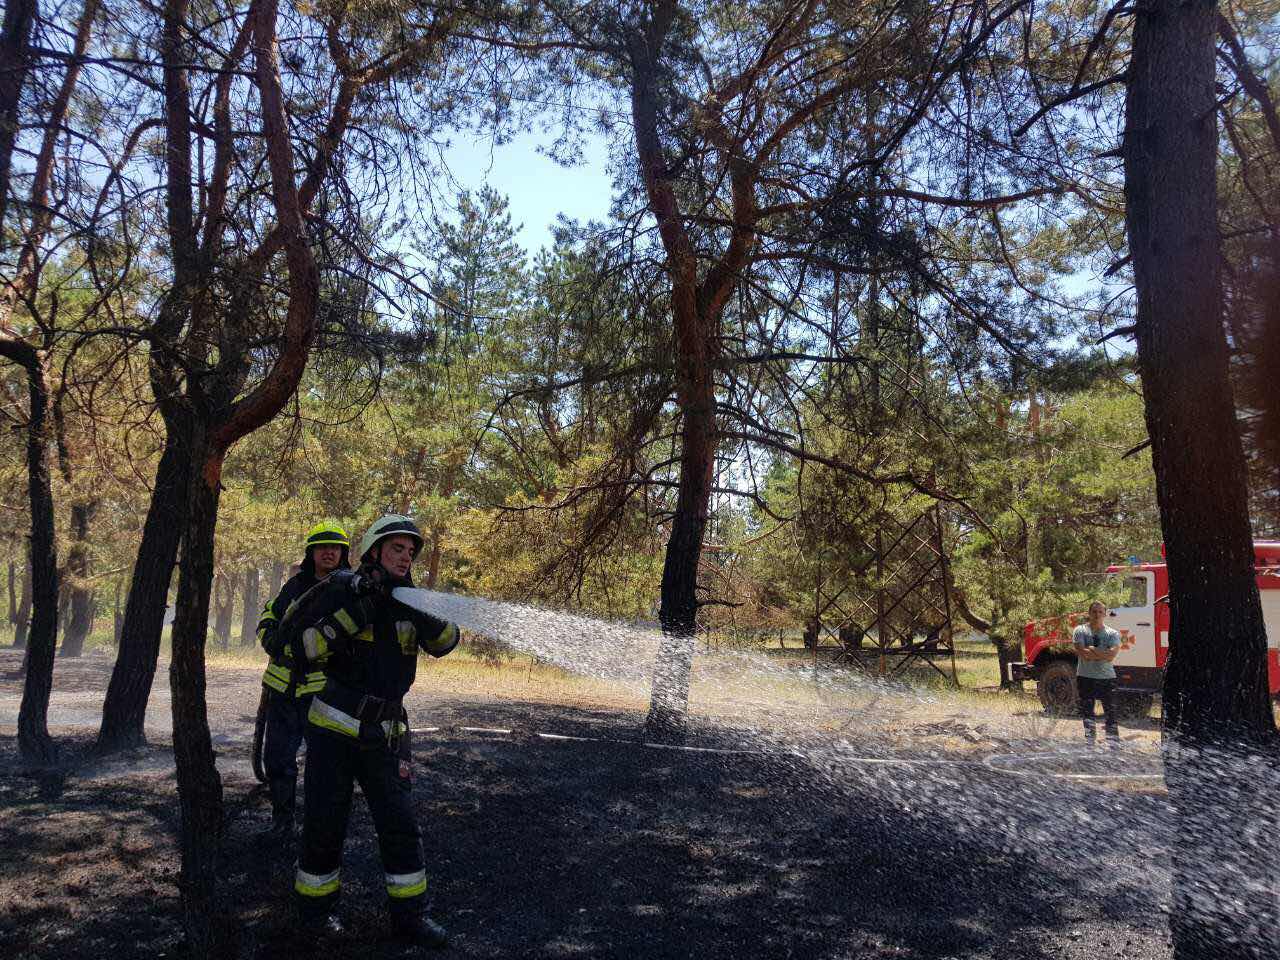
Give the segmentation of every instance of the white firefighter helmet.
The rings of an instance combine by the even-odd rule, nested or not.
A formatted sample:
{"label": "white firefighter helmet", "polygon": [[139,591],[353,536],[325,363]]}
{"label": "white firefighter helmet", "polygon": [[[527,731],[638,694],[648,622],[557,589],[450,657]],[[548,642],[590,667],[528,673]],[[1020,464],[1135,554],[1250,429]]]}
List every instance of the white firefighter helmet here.
{"label": "white firefighter helmet", "polygon": [[393,535],[403,535],[411,537],[415,541],[414,556],[421,550],[424,539],[418,526],[409,516],[389,514],[381,517],[368,527],[361,540],[359,546],[361,561],[367,561],[370,550],[381,540]]}

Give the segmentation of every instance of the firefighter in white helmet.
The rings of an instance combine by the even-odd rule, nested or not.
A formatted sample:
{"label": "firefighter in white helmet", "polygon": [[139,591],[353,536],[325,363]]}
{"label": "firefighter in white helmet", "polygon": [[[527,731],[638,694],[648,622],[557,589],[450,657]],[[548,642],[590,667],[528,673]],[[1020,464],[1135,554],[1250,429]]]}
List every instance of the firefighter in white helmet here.
{"label": "firefighter in white helmet", "polygon": [[460,639],[457,625],[411,609],[390,596],[394,586],[412,586],[410,569],[423,543],[421,532],[410,517],[387,514],[371,525],[359,544],[360,565],[355,573],[332,577],[301,600],[281,628],[299,661],[325,661],[325,685],[313,700],[308,716],[303,833],[294,887],[304,928],[316,933],[341,933],[335,910],[340,890],[341,857],[354,783],[360,783],[379,837],[393,933],[417,947],[438,948],[448,945],[445,930],[425,916],[426,872],[420,834],[411,803],[412,765],[407,716],[401,700],[414,682],[419,649],[439,658],[452,651]]}

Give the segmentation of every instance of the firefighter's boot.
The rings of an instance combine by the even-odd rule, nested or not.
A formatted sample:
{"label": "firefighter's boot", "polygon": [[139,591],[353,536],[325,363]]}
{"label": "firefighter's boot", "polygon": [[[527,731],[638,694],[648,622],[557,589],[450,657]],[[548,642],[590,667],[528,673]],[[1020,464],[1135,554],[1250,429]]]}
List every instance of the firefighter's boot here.
{"label": "firefighter's boot", "polygon": [[400,913],[392,916],[392,931],[396,937],[410,946],[420,949],[438,950],[447,947],[449,943],[447,931],[440,925],[419,913]]}

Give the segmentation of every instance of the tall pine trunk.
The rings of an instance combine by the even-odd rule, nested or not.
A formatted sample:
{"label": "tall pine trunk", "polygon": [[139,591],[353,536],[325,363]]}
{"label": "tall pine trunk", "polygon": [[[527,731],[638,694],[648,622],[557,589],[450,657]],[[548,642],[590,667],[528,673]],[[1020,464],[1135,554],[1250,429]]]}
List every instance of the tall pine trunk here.
{"label": "tall pine trunk", "polygon": [[433,590],[437,588],[442,552],[443,529],[439,527],[433,527],[430,533],[430,549],[428,557],[427,572],[424,585],[426,589]]}
{"label": "tall pine trunk", "polygon": [[87,579],[91,572],[90,545],[90,526],[99,506],[97,499],[88,499],[72,504],[70,521],[71,545],[68,551],[67,564],[68,582],[66,586],[68,597],[68,617],[64,629],[63,642],[58,655],[64,658],[73,658],[81,656],[85,642],[93,627],[95,597]]}
{"label": "tall pine trunk", "polygon": [[205,644],[214,571],[214,539],[220,490],[221,455],[210,465],[203,432],[192,445],[191,469],[188,478],[187,518],[183,528],[182,557],[180,561],[170,671],[174,748],[181,816],[181,871],[179,885],[189,950],[194,957],[218,956],[223,932],[215,900],[218,855],[222,832],[222,783],[215,764],[206,708]]}
{"label": "tall pine trunk", "polygon": [[1272,822],[1273,798],[1262,771],[1275,766],[1277,737],[1267,688],[1265,631],[1255,576],[1244,459],[1228,375],[1228,352],[1224,334],[1216,186],[1215,3],[1156,0],[1136,6],[1127,95],[1124,149],[1128,229],[1137,297],[1137,342],[1170,584],[1171,625],[1164,691],[1167,784],[1175,811],[1174,902],[1170,917],[1176,959],[1273,957],[1277,926],[1277,859],[1265,825]]}
{"label": "tall pine trunk", "polygon": [[284,562],[277,560],[272,561],[270,584],[270,597],[273,598],[278,595],[283,585],[285,578],[286,566]]}
{"label": "tall pine trunk", "polygon": [[95,749],[104,753],[145,744],[145,712],[157,665],[169,589],[186,515],[190,464],[188,426],[176,418],[166,420],[167,432],[127,596],[117,657],[104,702],[102,722]]}
{"label": "tall pine trunk", "polygon": [[23,89],[27,75],[36,59],[30,51],[30,38],[35,23],[40,17],[38,0],[6,0],[2,27],[0,27],[0,227],[4,226],[11,189],[12,162],[21,121],[20,110]]}
{"label": "tall pine trunk", "polygon": [[659,615],[664,633],[655,668],[650,707],[645,726],[646,739],[657,742],[674,742],[683,736],[696,638],[698,572],[709,510],[716,449],[715,394],[709,355],[713,338],[693,302],[683,303],[676,297],[677,377],[677,396],[682,414],[681,458],[677,503],[664,559]]}
{"label": "tall pine trunk", "polygon": [[243,597],[240,639],[242,648],[249,648],[254,646],[256,639],[256,625],[259,618],[260,571],[254,563],[245,570],[243,581]]}
{"label": "tall pine trunk", "polygon": [[20,596],[16,614],[13,647],[17,649],[26,649],[31,616],[32,602],[32,569],[29,553],[29,538],[25,541],[28,551],[28,557],[23,569],[23,573]]}
{"label": "tall pine trunk", "polygon": [[220,648],[224,653],[229,649],[235,594],[235,579],[219,572],[215,579],[214,595],[215,599],[214,632],[218,639]]}
{"label": "tall pine trunk", "polygon": [[118,580],[114,585],[113,620],[113,645],[118,649],[120,644],[123,622],[123,611],[121,607],[121,585]]}
{"label": "tall pine trunk", "polygon": [[27,435],[27,465],[31,523],[32,619],[25,662],[26,670],[18,724],[19,749],[24,759],[34,763],[52,763],[56,758],[56,748],[48,732],[47,719],[53,672],[57,627],[59,584],[55,535],[54,506],[50,479],[51,427],[46,354],[32,349],[32,359],[26,369],[30,402],[30,412]]}

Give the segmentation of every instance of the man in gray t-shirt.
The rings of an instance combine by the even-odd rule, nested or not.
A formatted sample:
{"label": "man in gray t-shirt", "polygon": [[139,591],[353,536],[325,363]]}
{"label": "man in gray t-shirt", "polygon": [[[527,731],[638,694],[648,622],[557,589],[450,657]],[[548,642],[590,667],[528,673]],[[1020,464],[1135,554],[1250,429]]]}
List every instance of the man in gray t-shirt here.
{"label": "man in gray t-shirt", "polygon": [[1104,624],[1107,607],[1099,601],[1095,601],[1089,606],[1088,621],[1076,627],[1073,633],[1073,645],[1077,658],[1077,684],[1081,715],[1088,744],[1096,744],[1095,701],[1102,700],[1105,730],[1108,741],[1113,748],[1119,746],[1119,733],[1116,715],[1113,690],[1116,674],[1112,662],[1121,649],[1121,636]]}

